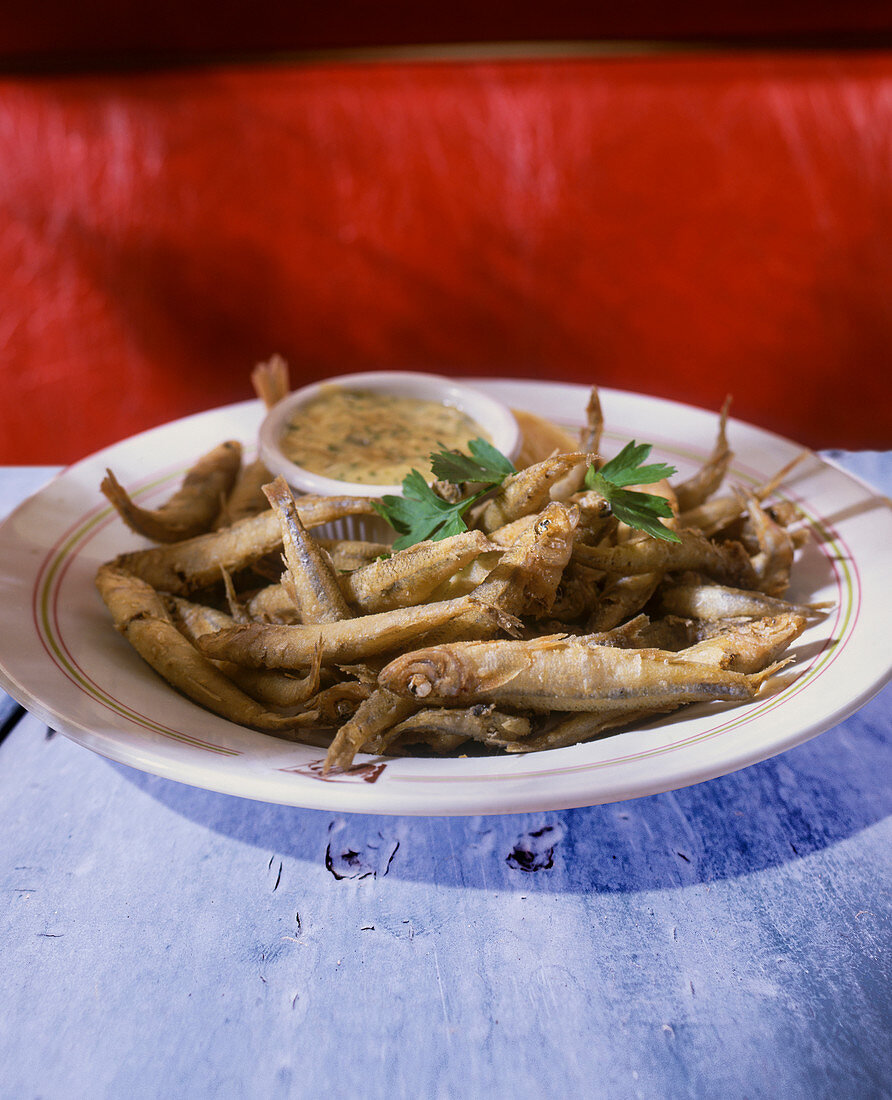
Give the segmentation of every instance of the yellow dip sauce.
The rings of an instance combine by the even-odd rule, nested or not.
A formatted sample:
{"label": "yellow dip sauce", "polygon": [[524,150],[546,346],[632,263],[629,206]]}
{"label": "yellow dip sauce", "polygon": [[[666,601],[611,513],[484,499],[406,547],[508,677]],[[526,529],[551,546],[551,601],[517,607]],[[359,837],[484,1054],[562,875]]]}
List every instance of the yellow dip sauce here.
{"label": "yellow dip sauce", "polygon": [[488,433],[475,421],[455,407],[435,402],[370,390],[352,390],[333,385],[324,387],[317,396],[296,411],[287,425],[281,441],[282,450],[289,460],[310,471],[333,479],[372,485],[398,485],[414,467],[427,477],[430,467],[429,454],[442,448],[467,450],[469,440],[479,437],[489,440]]}

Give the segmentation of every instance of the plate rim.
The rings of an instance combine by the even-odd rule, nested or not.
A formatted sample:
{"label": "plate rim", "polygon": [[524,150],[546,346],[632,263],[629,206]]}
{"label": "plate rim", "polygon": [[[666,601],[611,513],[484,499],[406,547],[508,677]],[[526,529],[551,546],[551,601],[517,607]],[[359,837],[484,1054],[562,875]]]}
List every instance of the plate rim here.
{"label": "plate rim", "polygon": [[[41,720],[105,758],[203,789],[282,804],[344,812],[437,816],[510,813],[575,807],[622,800],[680,788],[733,772],[785,751],[833,727],[874,697],[892,677],[892,668],[820,718],[763,747],[747,749],[742,742],[738,751],[699,769],[683,768],[684,777],[658,767],[651,781],[633,780],[615,784],[613,791],[597,795],[585,784],[570,784],[564,796],[554,791],[499,799],[499,805],[488,806],[477,797],[454,798],[451,804],[430,809],[430,792],[419,791],[416,807],[409,791],[400,791],[399,806],[382,806],[372,784],[357,782],[317,783],[305,790],[306,785],[276,795],[269,782],[257,784],[257,778],[245,788],[244,776],[218,771],[200,778],[188,774],[203,771],[198,764],[191,767],[161,758],[150,759],[120,743],[121,733],[112,741],[60,711],[12,675],[0,650],[0,687]],[[184,417],[131,436],[82,459],[52,476],[48,482],[16,507],[0,524],[0,538],[11,523],[61,480],[95,464],[120,447],[144,442],[163,430],[182,432],[190,423],[253,408],[257,412],[259,402],[248,400]],[[589,387],[576,383],[494,378],[469,380],[481,387],[535,390],[543,388],[586,394]],[[606,388],[599,390],[605,402],[619,398],[716,417],[716,411],[644,394]],[[826,468],[855,485],[866,496],[890,503],[873,486],[828,458],[811,453]],[[808,451],[781,435],[735,419],[732,423],[783,445]],[[482,759],[511,760],[567,754],[580,746],[543,753]],[[34,576],[45,565],[46,554]],[[69,530],[74,526],[70,517],[66,521]],[[468,783],[459,776],[454,783]]]}

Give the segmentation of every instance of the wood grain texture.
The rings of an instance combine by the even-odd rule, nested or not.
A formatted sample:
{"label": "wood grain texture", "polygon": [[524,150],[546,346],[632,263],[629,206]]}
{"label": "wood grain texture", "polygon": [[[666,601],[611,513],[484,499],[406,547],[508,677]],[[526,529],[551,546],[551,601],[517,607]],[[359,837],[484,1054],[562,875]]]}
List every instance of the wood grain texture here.
{"label": "wood grain texture", "polygon": [[[589,1094],[594,1081],[610,1096],[876,1096],[888,1085],[887,1063],[890,810],[889,692],[837,729],[775,760],[677,793],[592,809],[480,819],[355,818],[260,804],[192,789],[106,762],[27,719],[0,749],[0,833],[4,838],[2,938],[0,1088],[4,1095],[349,1095],[388,1096]],[[516,859],[533,848],[541,855],[535,872]]]}
{"label": "wood grain texture", "polygon": [[[0,746],[0,940],[0,1095],[59,1097],[543,1096],[793,1098],[889,1095],[890,937],[892,690],[887,689],[840,726],[774,760],[677,792],[590,809],[485,818],[393,818],[343,815],[261,804],[186,787],[106,761],[26,717]],[[846,457],[846,463],[888,481],[892,460],[875,456]]]}

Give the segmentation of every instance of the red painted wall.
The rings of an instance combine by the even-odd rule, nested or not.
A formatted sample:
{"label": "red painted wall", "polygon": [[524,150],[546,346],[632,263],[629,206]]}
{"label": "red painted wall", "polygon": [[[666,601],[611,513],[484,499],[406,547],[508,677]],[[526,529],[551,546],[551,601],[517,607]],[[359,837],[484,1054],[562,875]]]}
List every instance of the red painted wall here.
{"label": "red painted wall", "polygon": [[143,74],[0,79],[0,331],[4,400],[0,408],[0,462],[66,462],[137,430],[186,413],[249,396],[248,371],[255,360],[278,349],[293,362],[298,380],[372,367],[597,381],[717,407],[730,390],[735,414],[817,446],[892,446],[888,375],[892,326],[892,52],[875,52],[441,63],[225,65]]}

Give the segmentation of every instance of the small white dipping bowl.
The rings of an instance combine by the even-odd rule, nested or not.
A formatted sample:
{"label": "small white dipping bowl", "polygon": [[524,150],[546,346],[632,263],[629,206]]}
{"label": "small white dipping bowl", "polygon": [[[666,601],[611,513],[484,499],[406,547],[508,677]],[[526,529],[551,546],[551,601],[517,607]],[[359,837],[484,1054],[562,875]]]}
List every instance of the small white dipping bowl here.
{"label": "small white dipping bowl", "polygon": [[[302,492],[323,495],[356,495],[370,497],[402,494],[402,485],[377,485],[336,480],[310,471],[290,461],[282,452],[280,444],[289,420],[299,408],[313,399],[326,387],[335,386],[346,389],[374,391],[437,402],[457,408],[475,421],[488,435],[494,446],[513,461],[520,449],[521,437],[517,421],[508,406],[468,386],[438,375],[410,372],[369,372],[340,376],[306,386],[290,394],[271,409],[262,423],[259,434],[260,456],[272,474],[281,474],[292,487]],[[431,440],[430,451],[437,451],[437,440]],[[429,473],[428,467],[419,471],[426,477]]]}

